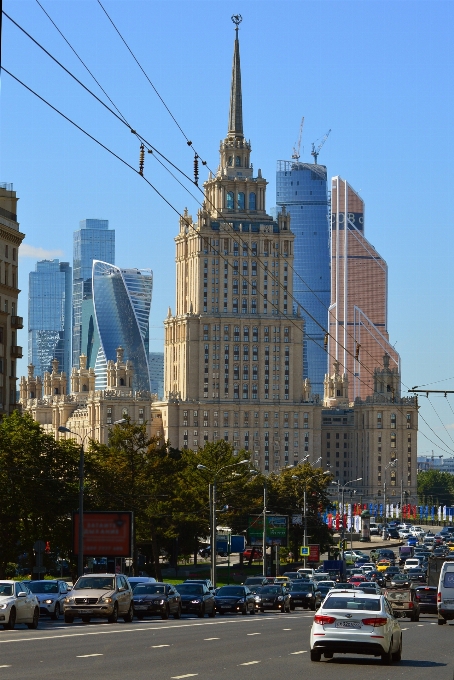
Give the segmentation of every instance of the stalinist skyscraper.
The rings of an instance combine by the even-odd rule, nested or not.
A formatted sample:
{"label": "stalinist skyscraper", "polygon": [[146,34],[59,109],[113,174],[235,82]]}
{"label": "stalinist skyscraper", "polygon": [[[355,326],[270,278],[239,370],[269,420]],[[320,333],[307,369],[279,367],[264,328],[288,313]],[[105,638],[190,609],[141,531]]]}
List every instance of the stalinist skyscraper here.
{"label": "stalinist skyscraper", "polygon": [[198,449],[207,441],[228,440],[237,450],[244,448],[250,451],[256,464],[264,470],[272,470],[296,462],[309,448],[309,413],[304,413],[301,404],[311,393],[310,385],[302,383],[302,355],[303,321],[299,312],[292,309],[292,288],[293,236],[289,217],[284,208],[276,221],[266,213],[265,200],[267,183],[259,169],[255,174],[251,162],[251,143],[244,137],[238,24],[241,17],[233,17],[236,24],[227,136],[220,144],[220,160],[217,172],[204,183],[205,200],[195,219],[186,211],[180,222],[176,242],[177,294],[175,315],[170,311],[165,322],[165,401],[161,409],[165,434],[174,446]]}

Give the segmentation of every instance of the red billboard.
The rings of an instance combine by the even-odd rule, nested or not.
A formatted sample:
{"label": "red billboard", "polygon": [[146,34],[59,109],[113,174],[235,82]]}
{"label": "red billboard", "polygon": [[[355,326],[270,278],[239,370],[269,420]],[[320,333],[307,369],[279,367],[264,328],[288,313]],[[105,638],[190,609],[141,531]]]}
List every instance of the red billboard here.
{"label": "red billboard", "polygon": [[[133,513],[128,511],[123,512],[109,511],[96,511],[83,513],[84,541],[84,555],[91,557],[130,557],[132,553],[132,537]],[[74,512],[73,521],[73,553],[78,554],[79,528],[79,514]]]}
{"label": "red billboard", "polygon": [[320,559],[320,545],[316,544],[311,544],[307,547],[309,547],[309,554],[308,559],[307,557],[308,562],[318,562]]}

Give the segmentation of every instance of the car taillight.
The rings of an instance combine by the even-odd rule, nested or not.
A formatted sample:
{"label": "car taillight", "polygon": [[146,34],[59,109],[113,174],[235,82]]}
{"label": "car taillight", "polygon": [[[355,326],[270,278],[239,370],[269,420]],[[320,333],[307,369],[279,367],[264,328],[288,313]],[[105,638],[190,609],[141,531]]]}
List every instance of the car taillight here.
{"label": "car taillight", "polygon": [[410,609],[414,607],[413,601],[412,603],[411,600],[408,604],[408,606]]}
{"label": "car taillight", "polygon": [[375,627],[385,626],[387,622],[387,618],[381,617],[375,617],[373,618],[368,618],[361,620],[364,625]]}
{"label": "car taillight", "polygon": [[441,597],[441,592],[438,592],[437,597],[437,602],[441,602],[442,598]]}
{"label": "car taillight", "polygon": [[336,618],[331,616],[321,615],[316,615],[314,618],[314,622],[321,625],[331,624],[335,622]]}

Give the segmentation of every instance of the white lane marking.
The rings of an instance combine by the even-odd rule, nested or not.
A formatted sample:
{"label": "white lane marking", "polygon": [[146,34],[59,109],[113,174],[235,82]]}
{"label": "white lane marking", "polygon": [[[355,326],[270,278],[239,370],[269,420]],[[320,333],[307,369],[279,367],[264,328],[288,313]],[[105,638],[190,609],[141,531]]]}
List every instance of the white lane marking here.
{"label": "white lane marking", "polygon": [[248,633],[247,636],[252,636],[259,635],[262,633],[256,632],[254,633]]}
{"label": "white lane marking", "polygon": [[423,624],[418,624],[418,627],[422,627],[425,625]]}
{"label": "white lane marking", "polygon": [[[126,628],[120,627],[114,630],[111,629],[99,631],[75,633],[55,635],[47,635],[39,637],[17,638],[6,640],[0,640],[0,644],[6,644],[16,642],[25,642],[64,638],[79,637],[97,635],[105,635],[122,633],[141,632],[146,631],[163,630],[171,628],[175,629],[202,626],[225,625],[239,625],[247,623],[257,623],[251,618],[239,619],[240,618],[221,621],[207,621],[203,623],[193,623],[174,625],[170,625],[142,628],[136,627]],[[274,617],[263,617],[261,621],[275,622],[277,619]],[[294,616],[293,620],[306,617],[300,616]],[[105,626],[109,628],[108,624]]]}
{"label": "white lane marking", "polygon": [[284,628],[283,631],[290,631],[293,629],[289,628]]}
{"label": "white lane marking", "polygon": [[221,638],[217,637],[213,637],[209,638],[205,638],[204,641],[218,640]]}
{"label": "white lane marking", "polygon": [[307,650],[303,650],[305,651],[298,651],[290,653],[292,655],[296,655],[300,654],[307,653]]}
{"label": "white lane marking", "polygon": [[162,644],[158,645],[154,645],[150,648],[155,648],[170,647],[170,644]]}
{"label": "white lane marking", "polygon": [[77,655],[76,658],[85,658],[92,657],[103,656],[103,654],[99,653],[92,653],[94,654]]}
{"label": "white lane marking", "polygon": [[194,674],[190,673],[192,674],[187,674],[176,676],[171,676],[171,680],[179,680],[185,678],[197,676],[199,674]]}
{"label": "white lane marking", "polygon": [[436,623],[432,623],[434,622],[430,623],[430,625],[439,625]]}
{"label": "white lane marking", "polygon": [[408,627],[407,628],[403,628],[400,630],[404,631],[410,629]]}
{"label": "white lane marking", "polygon": [[238,665],[244,666],[256,664],[260,663],[260,661],[249,661],[251,662],[246,662]]}
{"label": "white lane marking", "polygon": [[11,667],[11,665],[0,665],[0,668],[4,668]]}

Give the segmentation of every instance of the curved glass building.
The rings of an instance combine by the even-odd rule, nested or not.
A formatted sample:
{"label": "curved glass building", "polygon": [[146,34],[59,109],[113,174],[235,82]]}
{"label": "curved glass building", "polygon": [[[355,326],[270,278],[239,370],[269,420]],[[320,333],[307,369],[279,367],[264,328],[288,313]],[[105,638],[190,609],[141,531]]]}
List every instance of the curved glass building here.
{"label": "curved glass building", "polygon": [[121,346],[124,350],[124,360],[132,362],[134,370],[132,389],[150,391],[150,384],[148,360],[149,350],[149,319],[152,295],[153,277],[151,269],[121,269],[109,263],[96,260],[93,263],[92,277],[94,310],[100,343],[95,364],[96,382],[96,389],[105,389],[107,385],[107,361],[116,359],[116,349]]}

